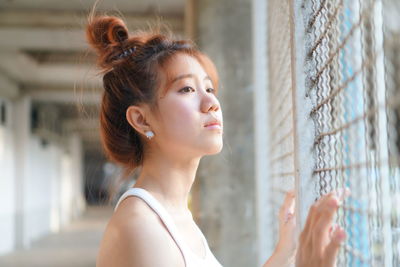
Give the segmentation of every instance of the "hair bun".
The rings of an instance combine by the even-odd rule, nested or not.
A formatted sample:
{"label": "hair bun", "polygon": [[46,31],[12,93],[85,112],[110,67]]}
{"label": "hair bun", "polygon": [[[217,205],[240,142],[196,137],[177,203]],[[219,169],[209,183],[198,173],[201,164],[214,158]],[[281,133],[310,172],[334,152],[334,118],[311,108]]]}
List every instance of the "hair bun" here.
{"label": "hair bun", "polygon": [[99,65],[103,66],[103,64],[109,62],[109,56],[115,53],[115,48],[119,47],[119,52],[124,42],[128,39],[128,30],[124,22],[120,18],[108,16],[97,16],[90,19],[86,29],[86,35],[88,42],[96,51],[99,55]]}

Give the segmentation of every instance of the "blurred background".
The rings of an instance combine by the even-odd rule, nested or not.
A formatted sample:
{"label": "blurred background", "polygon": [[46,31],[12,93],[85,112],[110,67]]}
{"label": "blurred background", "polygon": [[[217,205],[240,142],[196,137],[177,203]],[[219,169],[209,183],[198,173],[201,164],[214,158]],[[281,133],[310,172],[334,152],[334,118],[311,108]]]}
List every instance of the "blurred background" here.
{"label": "blurred background", "polygon": [[[400,6],[396,0],[131,0],[101,0],[97,7],[98,13],[122,15],[130,31],[144,29],[160,21],[168,25],[178,38],[190,38],[213,60],[219,72],[221,85],[219,96],[224,114],[224,149],[220,154],[202,159],[191,194],[189,204],[195,219],[207,238],[211,249],[223,265],[232,267],[261,266],[272,252],[278,238],[277,214],[285,192],[293,189],[296,193],[296,207],[298,231],[302,228],[310,205],[322,194],[349,187],[353,194],[341,207],[335,222],[345,228],[348,237],[340,252],[338,266],[400,266],[400,129],[400,22]],[[94,266],[100,240],[117,198],[134,183],[135,175],[118,183],[123,170],[105,159],[100,145],[98,112],[102,92],[101,79],[96,70],[93,53],[89,51],[85,41],[85,24],[95,0],[0,0],[0,267],[83,267]],[[117,194],[113,197],[110,188]]]}

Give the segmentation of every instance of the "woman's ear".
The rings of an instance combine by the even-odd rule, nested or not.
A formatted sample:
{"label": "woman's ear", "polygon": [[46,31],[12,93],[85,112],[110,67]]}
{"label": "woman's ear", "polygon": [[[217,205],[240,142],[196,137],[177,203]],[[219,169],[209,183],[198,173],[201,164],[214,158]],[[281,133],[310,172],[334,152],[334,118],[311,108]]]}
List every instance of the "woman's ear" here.
{"label": "woman's ear", "polygon": [[138,132],[144,135],[145,135],[145,132],[150,131],[152,130],[150,126],[146,120],[146,110],[143,106],[139,106],[131,105],[133,106],[129,106],[126,112],[126,117],[129,124]]}

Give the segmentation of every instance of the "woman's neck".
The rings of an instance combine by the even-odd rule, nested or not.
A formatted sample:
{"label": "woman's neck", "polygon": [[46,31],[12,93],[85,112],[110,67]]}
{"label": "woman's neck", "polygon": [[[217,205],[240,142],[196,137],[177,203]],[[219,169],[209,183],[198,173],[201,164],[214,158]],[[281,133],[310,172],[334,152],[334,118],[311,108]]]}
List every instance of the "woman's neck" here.
{"label": "woman's neck", "polygon": [[188,206],[188,196],[195,178],[196,172],[199,164],[200,158],[181,160],[158,156],[153,155],[152,157],[146,159],[143,163],[141,172],[134,186],[147,190],[172,214],[181,214],[179,215],[190,213]]}

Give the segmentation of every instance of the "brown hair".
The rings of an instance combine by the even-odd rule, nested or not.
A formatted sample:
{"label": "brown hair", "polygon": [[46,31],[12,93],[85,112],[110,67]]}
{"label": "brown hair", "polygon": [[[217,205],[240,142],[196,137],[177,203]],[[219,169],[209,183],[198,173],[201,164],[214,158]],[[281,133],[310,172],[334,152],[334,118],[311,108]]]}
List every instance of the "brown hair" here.
{"label": "brown hair", "polygon": [[158,90],[159,84],[159,78],[158,74],[161,70],[165,72],[168,80],[168,71],[165,67],[168,60],[178,53],[184,53],[197,59],[211,78],[214,88],[218,89],[218,76],[214,65],[210,59],[196,48],[194,43],[188,40],[175,40],[170,32],[168,36],[154,31],[142,31],[130,37],[124,22],[119,18],[111,16],[95,16],[90,18],[86,31],[88,43],[94,48],[98,55],[98,66],[102,69],[104,90],[101,104],[100,119],[100,124],[102,144],[107,157],[112,161],[123,166],[129,173],[142,164],[144,153],[144,143],[143,139],[128,122],[126,118],[126,111],[129,106],[143,103],[149,104],[151,108],[157,107],[157,97],[162,91]]}

